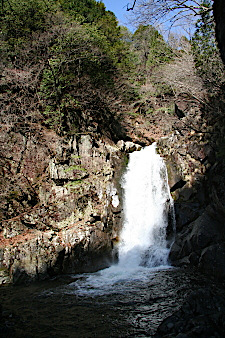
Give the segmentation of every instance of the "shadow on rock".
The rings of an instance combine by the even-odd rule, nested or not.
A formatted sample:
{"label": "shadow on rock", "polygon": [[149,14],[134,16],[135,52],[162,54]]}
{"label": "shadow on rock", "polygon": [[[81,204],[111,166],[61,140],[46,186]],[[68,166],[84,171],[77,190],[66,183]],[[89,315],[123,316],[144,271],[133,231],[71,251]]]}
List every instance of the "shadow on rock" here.
{"label": "shadow on rock", "polygon": [[158,328],[154,337],[158,338],[167,337],[187,338],[196,337],[224,337],[225,331],[225,298],[218,292],[213,292],[209,289],[205,289],[201,288],[191,293],[186,299],[180,309],[171,316],[165,319]]}

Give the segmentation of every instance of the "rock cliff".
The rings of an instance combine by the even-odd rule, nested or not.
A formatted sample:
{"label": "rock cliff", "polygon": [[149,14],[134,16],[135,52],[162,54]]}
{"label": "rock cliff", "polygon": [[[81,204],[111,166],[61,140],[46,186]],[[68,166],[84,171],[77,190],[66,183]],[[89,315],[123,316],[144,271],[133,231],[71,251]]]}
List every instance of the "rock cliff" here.
{"label": "rock cliff", "polygon": [[165,158],[167,164],[170,188],[175,201],[176,223],[176,236],[170,255],[171,263],[178,266],[188,265],[195,266],[204,271],[221,277],[225,276],[224,263],[225,258],[224,201],[225,184],[224,179],[224,165],[215,152],[214,144],[208,136],[209,127],[202,116],[201,111],[195,108],[182,117],[160,112],[152,114],[150,118],[136,117],[125,115],[123,122],[126,128],[127,138],[136,142],[119,140],[116,144],[106,136],[92,132],[66,136],[60,136],[39,124],[24,125],[19,130],[6,125],[2,126],[1,139],[2,150],[1,165],[1,196],[0,269],[1,283],[13,282],[14,283],[45,278],[60,273],[91,271],[106,267],[117,255],[116,248],[122,222],[122,201],[119,180],[127,162],[127,153],[141,148],[139,144],[146,145],[156,140],[160,154]]}
{"label": "rock cliff", "polygon": [[[225,194],[224,175],[224,168],[223,161],[217,157],[213,145],[205,135],[203,125],[201,125],[201,132],[190,128],[186,133],[184,128],[181,129],[177,128],[175,132],[168,137],[162,138],[158,141],[159,152],[164,156],[167,164],[170,189],[175,202],[176,224],[176,230],[175,239],[170,252],[170,259],[173,265],[180,266],[194,266],[204,272],[220,278],[224,278],[225,274],[224,264],[225,260],[225,247],[224,243],[225,237],[224,216],[225,218],[224,198]],[[186,116],[182,121],[183,125],[188,125]]]}
{"label": "rock cliff", "polygon": [[83,134],[66,137],[60,137],[53,132],[43,127],[37,125],[29,128],[29,132],[16,132],[11,129],[2,130],[1,137],[4,155],[2,159],[1,180],[1,188],[4,193],[1,197],[1,215],[2,219],[0,237],[0,269],[1,283],[13,282],[15,283],[44,278],[59,273],[90,271],[107,266],[116,256],[115,248],[121,224],[121,196],[119,182],[120,175],[126,161],[126,156],[112,141],[99,135]]}

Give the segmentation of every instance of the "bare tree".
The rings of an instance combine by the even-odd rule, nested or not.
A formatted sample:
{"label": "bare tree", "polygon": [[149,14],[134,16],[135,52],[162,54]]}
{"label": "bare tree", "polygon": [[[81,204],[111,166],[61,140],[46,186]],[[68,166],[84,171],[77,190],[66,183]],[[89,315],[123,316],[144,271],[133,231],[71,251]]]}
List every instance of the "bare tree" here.
{"label": "bare tree", "polygon": [[177,56],[171,63],[163,65],[158,69],[154,73],[152,78],[154,78],[155,82],[162,83],[166,84],[170,86],[173,92],[175,99],[180,95],[185,94],[199,102],[203,102],[205,97],[206,93],[203,86],[203,82],[198,75],[196,71],[190,44],[185,38],[181,38],[182,51],[179,51]]}
{"label": "bare tree", "polygon": [[127,5],[127,10],[134,10],[134,14],[137,21],[141,23],[149,23],[153,24],[165,21],[169,22],[171,26],[179,22],[198,16],[200,11],[204,11],[207,12],[212,10],[212,6],[213,2],[210,0],[208,5],[204,5],[203,0],[140,0],[135,0],[131,6]]}
{"label": "bare tree", "polygon": [[127,11],[133,10],[135,6],[136,2],[136,0],[134,0],[132,5],[130,8],[130,4],[127,4]]}

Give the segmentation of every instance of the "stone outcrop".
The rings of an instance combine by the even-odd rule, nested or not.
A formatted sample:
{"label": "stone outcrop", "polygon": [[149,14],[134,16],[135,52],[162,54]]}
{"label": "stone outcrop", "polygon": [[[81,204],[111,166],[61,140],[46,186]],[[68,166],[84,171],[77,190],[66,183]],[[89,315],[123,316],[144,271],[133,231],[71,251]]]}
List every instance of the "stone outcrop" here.
{"label": "stone outcrop", "polygon": [[118,147],[120,151],[128,153],[131,153],[132,152],[141,150],[142,147],[140,145],[130,141],[126,141],[126,142],[122,140],[119,140],[117,143],[117,147]]}
{"label": "stone outcrop", "polygon": [[5,147],[4,152],[5,156],[1,174],[1,185],[4,189],[5,196],[2,195],[1,212],[2,219],[0,237],[0,279],[2,283],[15,282],[23,282],[27,280],[41,279],[59,273],[91,271],[107,266],[116,256],[116,244],[121,225],[121,198],[119,180],[125,162],[125,156],[112,141],[88,134],[72,135],[67,138],[59,137],[55,133],[37,125],[34,133],[26,134],[16,133],[11,130],[2,133],[1,140]]}
{"label": "stone outcrop", "polygon": [[[0,137],[4,155],[1,159],[1,192],[0,214],[2,221],[0,231],[0,278],[3,283],[42,278],[59,273],[90,271],[107,266],[116,256],[116,247],[121,225],[122,215],[121,194],[119,180],[121,173],[127,162],[128,153],[140,149],[144,141],[137,141],[140,128],[138,123],[136,142],[121,140],[116,143],[98,134],[84,133],[61,138],[53,132],[39,125],[30,125],[28,130],[15,131],[13,128],[5,126]],[[197,127],[193,127],[188,114],[180,119],[172,117],[169,130],[169,136],[156,138],[159,152],[166,160],[171,193],[175,201],[176,223],[176,237],[171,250],[170,259],[175,266],[192,265],[215,275],[224,276],[225,272],[220,267],[224,261],[224,230],[222,225],[225,214],[224,205],[224,173],[216,159],[213,149],[206,140],[203,133],[196,131]],[[151,143],[150,136],[145,144]],[[198,124],[198,116],[194,117]],[[204,131],[204,125],[200,129]],[[159,135],[165,135],[166,131]]]}
{"label": "stone outcrop", "polygon": [[200,288],[194,291],[186,297],[183,304],[180,309],[176,311],[173,315],[168,317],[160,324],[154,337],[157,338],[181,337],[179,338],[198,337],[222,337],[225,329],[225,300],[221,292],[216,292],[209,288]]}
{"label": "stone outcrop", "polygon": [[169,184],[171,189],[171,193],[175,201],[176,225],[176,230],[175,239],[170,252],[170,259],[173,265],[180,266],[194,265],[202,271],[221,278],[225,278],[225,270],[224,266],[225,258],[225,230],[224,226],[225,208],[224,206],[225,190],[223,174],[223,167],[217,162],[213,149],[203,138],[193,132],[189,135],[184,136],[176,132],[169,137],[160,139],[158,142],[159,151],[165,158],[167,164]]}

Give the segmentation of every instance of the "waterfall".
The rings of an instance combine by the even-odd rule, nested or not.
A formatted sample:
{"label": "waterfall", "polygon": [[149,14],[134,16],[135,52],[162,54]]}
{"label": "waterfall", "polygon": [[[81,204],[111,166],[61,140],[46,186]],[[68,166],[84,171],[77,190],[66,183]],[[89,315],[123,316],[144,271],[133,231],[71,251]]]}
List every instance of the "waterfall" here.
{"label": "waterfall", "polygon": [[161,267],[164,269],[168,267],[169,244],[167,238],[168,215],[173,215],[173,204],[168,185],[167,172],[163,159],[156,153],[156,143],[130,154],[129,164],[125,173],[122,178],[122,185],[124,192],[124,222],[123,229],[120,236],[119,253],[119,259],[118,263],[98,272],[91,274],[81,275],[75,282],[70,284],[71,290],[77,294],[82,295],[94,295],[115,294],[129,292],[140,287],[149,281],[150,276]]}
{"label": "waterfall", "polygon": [[121,242],[119,246],[119,265],[129,267],[141,266],[152,267],[167,265],[169,250],[168,243],[166,239],[166,234],[168,223],[168,217],[169,213],[173,213],[173,204],[168,185],[167,171],[164,161],[156,152],[156,142],[150,146],[143,148],[142,150],[131,153],[127,170],[122,179],[122,185],[124,192],[124,224],[121,236]]}

